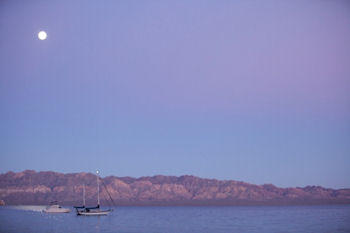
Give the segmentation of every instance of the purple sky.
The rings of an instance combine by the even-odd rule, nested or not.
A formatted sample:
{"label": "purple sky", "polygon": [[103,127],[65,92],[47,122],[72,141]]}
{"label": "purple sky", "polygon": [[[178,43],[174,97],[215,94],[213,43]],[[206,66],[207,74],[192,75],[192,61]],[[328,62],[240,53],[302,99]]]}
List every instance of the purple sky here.
{"label": "purple sky", "polygon": [[[101,170],[101,175],[134,176],[191,174],[202,177],[241,180],[255,184],[272,183],[279,186],[292,186],[319,185],[336,188],[350,187],[350,3],[346,1],[105,1],[55,1],[15,1],[5,0],[0,3],[0,172],[17,171],[28,169],[72,172]],[[47,41],[39,41],[36,34],[42,29],[48,33]]]}

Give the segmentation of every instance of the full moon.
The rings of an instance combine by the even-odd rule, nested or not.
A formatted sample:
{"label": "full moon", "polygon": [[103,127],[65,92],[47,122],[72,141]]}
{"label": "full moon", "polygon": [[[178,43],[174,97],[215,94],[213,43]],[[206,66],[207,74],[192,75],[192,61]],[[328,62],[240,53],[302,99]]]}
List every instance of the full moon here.
{"label": "full moon", "polygon": [[45,40],[47,37],[47,33],[44,31],[40,31],[38,34],[38,38],[41,40]]}

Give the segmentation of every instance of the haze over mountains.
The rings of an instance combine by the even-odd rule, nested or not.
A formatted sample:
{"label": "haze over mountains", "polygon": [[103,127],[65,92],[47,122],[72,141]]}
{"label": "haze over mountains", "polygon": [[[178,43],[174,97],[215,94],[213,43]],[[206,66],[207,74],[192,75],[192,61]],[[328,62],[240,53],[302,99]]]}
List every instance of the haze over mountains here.
{"label": "haze over mountains", "polygon": [[[114,204],[107,201],[109,200],[106,188],[114,200],[116,205],[270,205],[293,204],[333,204],[350,203],[350,189],[330,189],[317,186],[313,186],[290,188],[280,188],[271,184],[257,185],[231,180],[202,179],[198,177],[185,175],[180,177],[159,175],[157,176],[136,178],[128,177],[118,177],[112,176],[101,178],[101,192],[100,194],[102,205]],[[16,173],[10,172],[0,175],[0,199],[4,200],[6,204],[47,204],[51,201],[57,200],[60,204],[73,205],[78,205],[82,203],[83,186],[85,184],[87,204],[96,204],[96,175],[89,173],[72,173],[66,174],[49,171],[45,172],[37,172],[30,170]]]}

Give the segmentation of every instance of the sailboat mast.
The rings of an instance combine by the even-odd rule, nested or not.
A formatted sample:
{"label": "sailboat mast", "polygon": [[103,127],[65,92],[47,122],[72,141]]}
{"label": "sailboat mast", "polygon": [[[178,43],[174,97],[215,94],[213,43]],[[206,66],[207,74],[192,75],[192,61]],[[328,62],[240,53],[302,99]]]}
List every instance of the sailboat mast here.
{"label": "sailboat mast", "polygon": [[99,190],[99,179],[98,175],[99,171],[96,171],[97,176],[96,174],[97,180],[97,192],[98,206],[100,205]]}
{"label": "sailboat mast", "polygon": [[85,208],[85,184],[83,184],[83,205]]}

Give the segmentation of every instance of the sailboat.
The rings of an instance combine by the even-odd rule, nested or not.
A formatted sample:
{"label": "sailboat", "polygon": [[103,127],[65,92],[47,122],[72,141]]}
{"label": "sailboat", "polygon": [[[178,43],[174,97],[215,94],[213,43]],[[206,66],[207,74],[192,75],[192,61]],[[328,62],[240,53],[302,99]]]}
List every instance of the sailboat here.
{"label": "sailboat", "polygon": [[74,207],[76,210],[78,216],[96,216],[107,215],[113,210],[111,209],[106,209],[104,210],[100,209],[99,187],[99,175],[98,177],[99,171],[96,171],[97,185],[97,206],[93,207],[86,207],[85,204],[85,184],[83,187],[83,206],[76,206]]}

